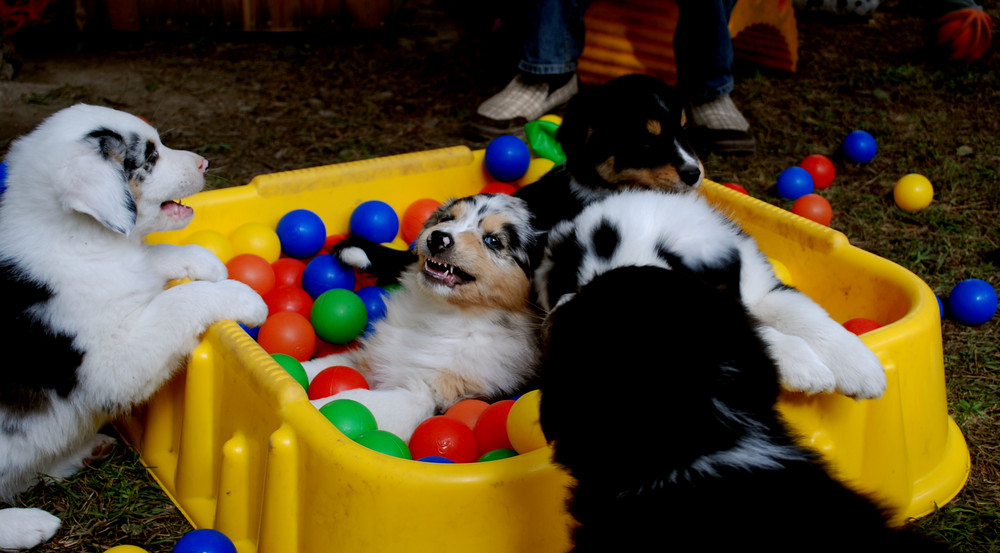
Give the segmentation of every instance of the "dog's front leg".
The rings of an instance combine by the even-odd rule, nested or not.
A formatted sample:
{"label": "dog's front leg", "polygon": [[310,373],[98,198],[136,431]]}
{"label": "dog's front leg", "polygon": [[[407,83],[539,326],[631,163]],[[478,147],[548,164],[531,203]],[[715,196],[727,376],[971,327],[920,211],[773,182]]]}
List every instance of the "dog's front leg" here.
{"label": "dog's front leg", "polygon": [[[825,370],[831,372],[835,382],[835,389],[842,394],[859,399],[879,398],[884,392],[887,384],[885,372],[878,358],[859,338],[832,319],[824,309],[803,293],[791,288],[776,288],[751,307],[751,312],[764,324],[781,334],[801,339],[810,348]],[[797,360],[793,357],[785,359],[780,346],[775,348],[775,359],[783,373],[793,370],[789,365]],[[816,370],[817,378],[822,381],[825,377],[824,370]],[[800,366],[793,369],[801,372],[807,366]]]}
{"label": "dog's front leg", "polygon": [[155,244],[147,247],[147,255],[153,270],[165,280],[188,278],[192,280],[203,280],[213,282],[221,281],[227,278],[228,274],[226,266],[214,253],[200,245]]}

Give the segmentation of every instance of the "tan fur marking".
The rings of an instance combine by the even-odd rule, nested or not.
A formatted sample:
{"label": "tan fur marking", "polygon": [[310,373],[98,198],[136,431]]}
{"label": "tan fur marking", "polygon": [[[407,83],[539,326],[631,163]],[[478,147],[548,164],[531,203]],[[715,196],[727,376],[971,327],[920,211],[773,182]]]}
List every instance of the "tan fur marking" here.
{"label": "tan fur marking", "polygon": [[629,186],[641,188],[655,189],[674,192],[681,192],[686,191],[691,188],[681,180],[676,168],[670,165],[652,169],[627,169],[620,171],[614,170],[614,158],[612,157],[596,167],[599,176],[608,182],[622,186]]}
{"label": "tan fur marking", "polygon": [[647,121],[646,128],[649,133],[653,135],[658,136],[662,133],[662,126],[659,120],[651,119]]}

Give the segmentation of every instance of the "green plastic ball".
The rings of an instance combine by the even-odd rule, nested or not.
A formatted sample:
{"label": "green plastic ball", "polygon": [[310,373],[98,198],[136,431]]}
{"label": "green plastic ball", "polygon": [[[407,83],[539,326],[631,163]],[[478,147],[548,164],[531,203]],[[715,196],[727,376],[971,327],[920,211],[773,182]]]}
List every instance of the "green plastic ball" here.
{"label": "green plastic ball", "polygon": [[355,440],[360,444],[384,454],[408,460],[412,460],[411,454],[405,442],[396,435],[384,430],[373,430],[364,434]]}
{"label": "green plastic ball", "polygon": [[312,307],[310,319],[317,335],[324,341],[334,344],[347,344],[359,337],[364,330],[368,321],[367,312],[364,301],[356,294],[349,290],[336,288],[326,291],[316,298]]}
{"label": "green plastic ball", "polygon": [[320,407],[319,411],[347,437],[356,441],[360,437],[377,429],[377,422],[369,409],[359,402],[348,399],[336,399]]}
{"label": "green plastic ball", "polygon": [[272,358],[283,368],[305,389],[308,390],[309,381],[307,373],[301,363],[296,359],[290,355],[279,353],[273,353]]}

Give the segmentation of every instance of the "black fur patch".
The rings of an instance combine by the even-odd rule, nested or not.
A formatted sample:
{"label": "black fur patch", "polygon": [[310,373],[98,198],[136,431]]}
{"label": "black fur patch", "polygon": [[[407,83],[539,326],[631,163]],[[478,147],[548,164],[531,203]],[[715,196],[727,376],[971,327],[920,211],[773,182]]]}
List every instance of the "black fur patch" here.
{"label": "black fur patch", "polygon": [[27,312],[31,308],[41,306],[51,297],[51,291],[47,287],[24,276],[11,260],[0,260],[0,297],[4,298],[0,304],[0,334],[5,350],[10,354],[21,352],[29,357],[28,361],[19,363],[7,362],[0,365],[0,405],[14,413],[26,414],[46,409],[51,391],[65,398],[76,386],[78,379],[77,371],[84,354],[73,346],[73,337],[53,331],[45,326],[38,317]]}
{"label": "black fur patch", "polygon": [[553,264],[552,268],[547,277],[545,284],[550,304],[554,305],[563,295],[574,292],[579,288],[578,272],[584,257],[584,249],[573,234],[553,247],[550,253],[550,259]]}
{"label": "black fur patch", "polygon": [[610,220],[604,219],[593,232],[591,239],[594,249],[594,253],[598,256],[607,260],[612,258],[618,247],[621,241],[621,235],[617,227]]}

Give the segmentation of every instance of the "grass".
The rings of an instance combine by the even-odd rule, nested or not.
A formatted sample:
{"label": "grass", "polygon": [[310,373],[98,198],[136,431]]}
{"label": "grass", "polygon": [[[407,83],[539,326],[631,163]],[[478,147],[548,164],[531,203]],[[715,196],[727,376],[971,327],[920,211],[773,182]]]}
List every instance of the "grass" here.
{"label": "grass", "polygon": [[[858,23],[799,22],[800,58],[798,71],[790,76],[740,64],[734,98],[750,120],[759,145],[756,155],[740,159],[709,155],[703,160],[712,181],[741,183],[756,197],[788,209],[790,205],[773,194],[773,182],[781,170],[816,152],[833,157],[838,172],[834,185],[823,193],[835,208],[832,227],[846,234],[853,244],[895,262],[915,273],[943,298],[961,278],[982,278],[1000,289],[1000,89],[1000,60],[995,52],[973,64],[947,63],[926,54],[920,42],[924,22],[900,0],[886,0],[871,21]],[[485,68],[452,52],[471,49],[482,43],[453,47],[449,41],[423,43],[432,34],[413,26],[414,34],[396,42],[332,46],[318,41],[307,46],[217,45],[210,39],[176,49],[187,61],[172,61],[154,47],[142,55],[158,56],[156,67],[184,66],[199,58],[199,69],[218,63],[234,80],[221,84],[217,94],[246,89],[233,122],[199,121],[197,133],[180,136],[191,144],[202,144],[213,163],[210,188],[244,184],[255,174],[420,150],[464,142],[456,129],[480,96],[494,87]],[[1000,317],[976,328],[945,319],[942,326],[949,411],[966,438],[972,462],[970,478],[958,497],[935,513],[912,523],[918,531],[947,541],[956,553],[1000,552]],[[19,502],[49,509],[65,519],[64,531],[38,551],[101,551],[121,543],[135,543],[154,553],[168,549],[190,527],[149,478],[132,452],[120,446],[111,460],[64,483],[36,489]],[[890,191],[898,178],[912,171],[926,175],[935,186],[934,204],[919,213],[907,213],[894,206]],[[836,153],[842,137],[855,128],[869,130],[880,142],[877,158],[865,166],[846,163]],[[24,98],[25,105],[58,105],[76,101],[100,102],[92,86],[68,85]],[[164,102],[177,84],[169,75],[151,74],[145,78],[149,106]],[[982,2],[995,20],[1000,20],[998,0]],[[426,69],[414,78],[416,64]]]}

